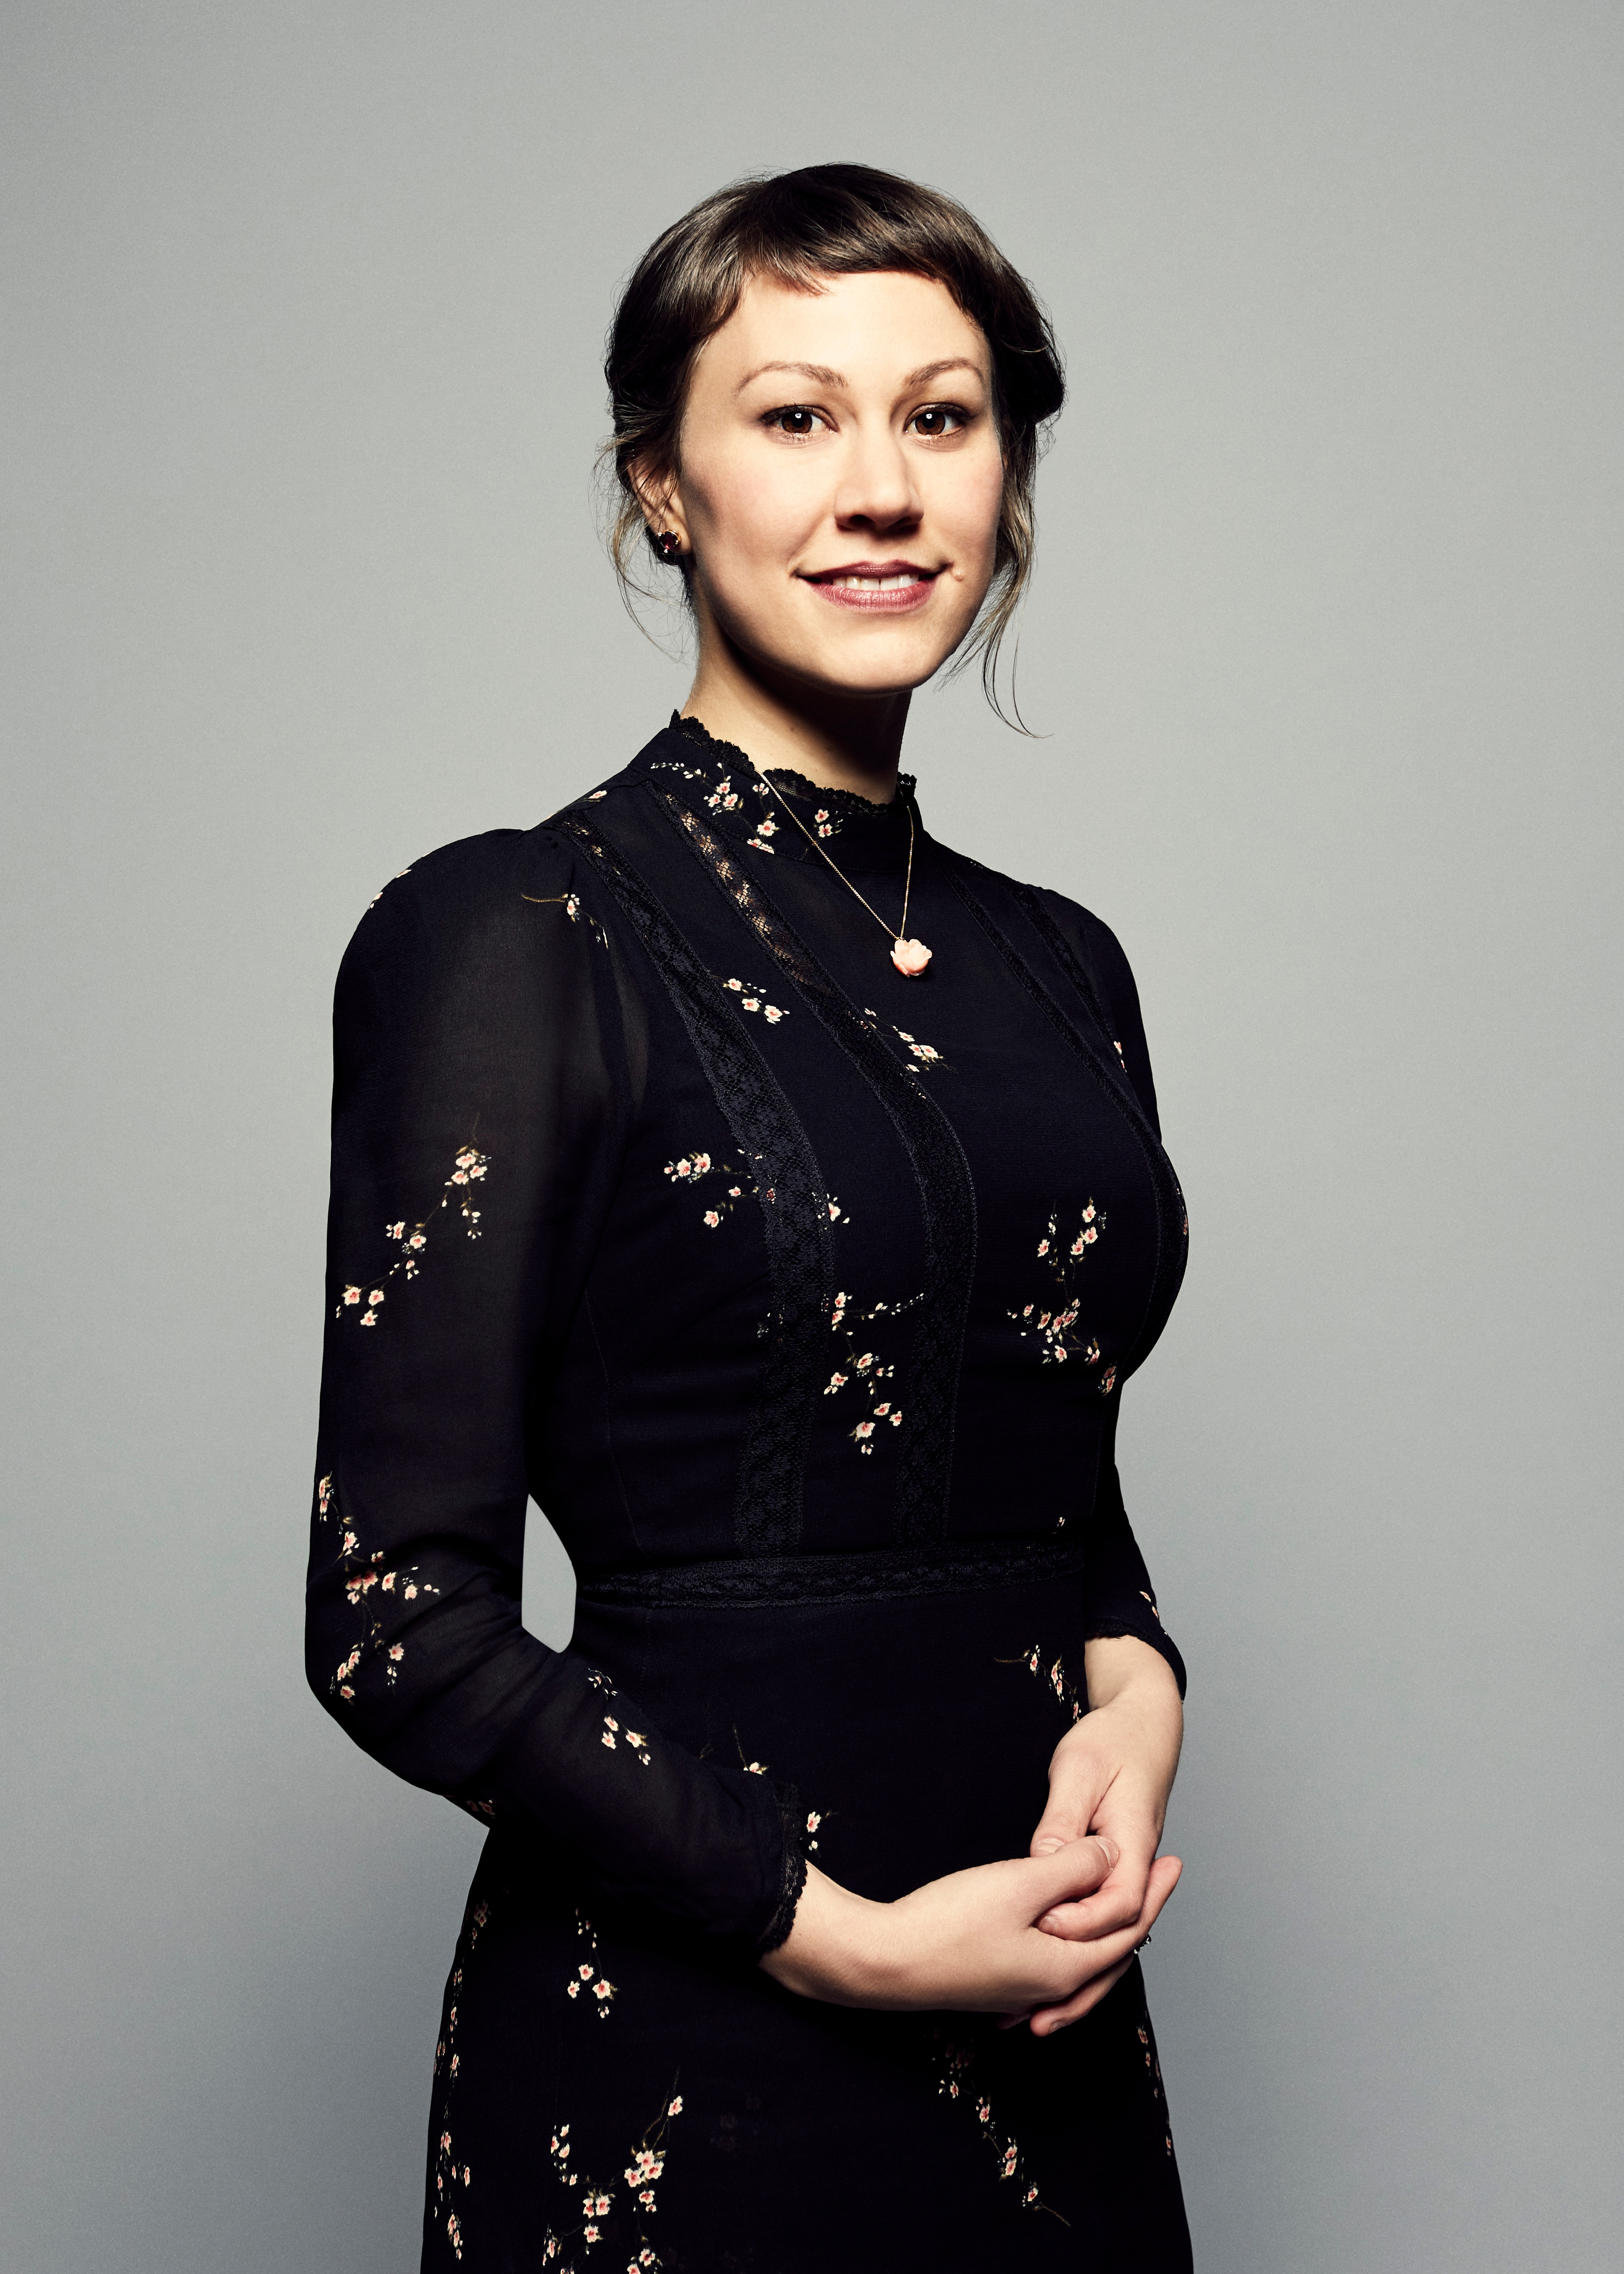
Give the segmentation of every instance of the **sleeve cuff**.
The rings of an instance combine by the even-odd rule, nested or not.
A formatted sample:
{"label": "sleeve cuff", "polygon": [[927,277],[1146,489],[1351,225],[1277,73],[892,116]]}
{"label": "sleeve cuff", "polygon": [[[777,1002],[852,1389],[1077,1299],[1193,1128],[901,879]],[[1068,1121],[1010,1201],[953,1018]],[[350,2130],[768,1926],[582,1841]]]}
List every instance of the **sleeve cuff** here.
{"label": "sleeve cuff", "polygon": [[778,1899],[769,1924],[752,1946],[757,1956],[763,1956],[778,1948],[789,1936],[805,1883],[808,1867],[808,1830],[796,1787],[774,1785],[778,1807],[782,1844],[782,1871]]}
{"label": "sleeve cuff", "polygon": [[1094,1618],[1087,1625],[1084,1640],[1104,1639],[1130,1635],[1145,1642],[1164,1658],[1174,1675],[1181,1700],[1186,1696],[1187,1671],[1180,1652],[1162,1627],[1155,1612],[1147,1604],[1141,1612],[1130,1611]]}

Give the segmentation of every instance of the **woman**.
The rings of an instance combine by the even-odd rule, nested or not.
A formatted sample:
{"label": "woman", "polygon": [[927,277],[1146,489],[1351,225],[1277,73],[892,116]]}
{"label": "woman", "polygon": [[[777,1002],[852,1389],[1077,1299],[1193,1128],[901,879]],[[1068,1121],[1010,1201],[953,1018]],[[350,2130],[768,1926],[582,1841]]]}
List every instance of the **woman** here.
{"label": "woman", "polygon": [[[338,981],[330,1311],[309,1602],[311,1683],[343,1728],[387,1766],[491,1824],[447,1987],[431,2122],[425,2267],[714,2270],[1184,2268],[1190,2251],[1136,1954],[1180,1870],[1155,1855],[1180,1743],[1182,1676],[1123,1508],[1112,1450],[1122,1384],[1165,1323],[1184,1264],[1183,1203],[1162,1150],[1132,976],[1111,933],[1077,906],[996,875],[929,839],[898,760],[912,689],[978,647],[988,680],[1031,561],[1036,440],[1064,391],[1049,328],[1026,286],[961,207],[893,177],[841,165],[733,187],[699,206],[651,248],[622,297],[607,357],[623,509],[615,558],[644,531],[693,609],[699,668],[685,709],[627,767],[545,824],[444,847],[392,883],[361,922]],[[521,1625],[522,1534],[529,1494],[557,1525],[580,1583],[573,1643],[555,1654]]]}

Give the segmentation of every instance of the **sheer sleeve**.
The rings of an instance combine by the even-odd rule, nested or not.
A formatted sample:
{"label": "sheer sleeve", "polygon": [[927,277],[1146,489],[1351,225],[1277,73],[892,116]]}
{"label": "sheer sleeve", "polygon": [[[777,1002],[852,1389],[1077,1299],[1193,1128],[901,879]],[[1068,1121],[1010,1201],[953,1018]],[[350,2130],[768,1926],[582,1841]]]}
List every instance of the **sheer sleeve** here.
{"label": "sheer sleeve", "polygon": [[[1085,1577],[1089,1638],[1132,1635],[1147,1642],[1168,1660],[1184,1696],[1187,1675],[1182,1656],[1162,1627],[1152,1582],[1126,1512],[1114,1451],[1122,1390],[1113,1393],[1088,1532]],[[1043,899],[1064,937],[1150,1126],[1161,1137],[1157,1102],[1136,986],[1126,956],[1112,930],[1087,910],[1050,893]]]}
{"label": "sheer sleeve", "polygon": [[365,1751],[405,1779],[492,1818],[518,1813],[568,1851],[587,1884],[762,1950],[787,1934],[804,1867],[789,1829],[793,1796],[670,1744],[600,1672],[533,1638],[521,1623],[526,1416],[534,1386],[560,1351],[603,1226],[633,1111],[623,1010],[631,983],[565,847],[545,832],[500,832],[435,853],[388,886],[362,921],[338,977],[327,1330],[307,1604],[307,1677],[323,1705]]}

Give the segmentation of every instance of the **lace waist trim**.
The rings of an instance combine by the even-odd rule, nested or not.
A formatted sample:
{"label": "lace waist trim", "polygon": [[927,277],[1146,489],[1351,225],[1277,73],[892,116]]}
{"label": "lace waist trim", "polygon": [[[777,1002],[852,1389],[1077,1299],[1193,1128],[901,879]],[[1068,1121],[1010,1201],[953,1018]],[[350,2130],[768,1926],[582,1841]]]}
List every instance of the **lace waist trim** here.
{"label": "lace waist trim", "polygon": [[681,1564],[583,1569],[578,1575],[577,1595],[595,1604],[659,1609],[747,1608],[758,1605],[846,1604],[900,1597],[968,1593],[1080,1575],[1084,1562],[1082,1540],[1053,1537],[789,1556],[763,1555],[695,1560]]}

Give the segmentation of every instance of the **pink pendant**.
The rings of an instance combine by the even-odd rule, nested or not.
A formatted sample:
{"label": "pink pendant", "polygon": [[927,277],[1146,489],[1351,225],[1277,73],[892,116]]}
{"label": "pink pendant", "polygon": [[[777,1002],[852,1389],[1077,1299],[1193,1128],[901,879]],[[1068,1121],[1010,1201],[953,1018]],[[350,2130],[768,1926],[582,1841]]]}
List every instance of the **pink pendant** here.
{"label": "pink pendant", "polygon": [[904,975],[911,977],[921,975],[931,960],[931,951],[917,939],[898,939],[894,944],[891,953],[891,959],[896,968]]}

